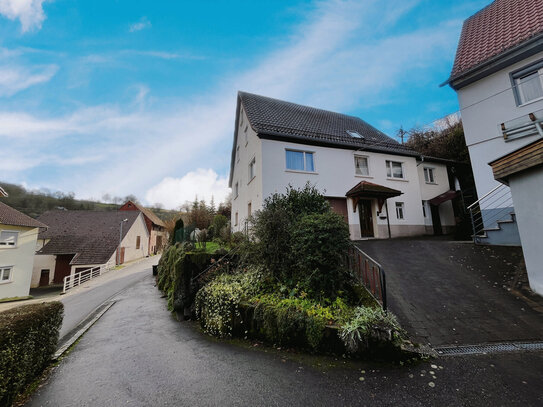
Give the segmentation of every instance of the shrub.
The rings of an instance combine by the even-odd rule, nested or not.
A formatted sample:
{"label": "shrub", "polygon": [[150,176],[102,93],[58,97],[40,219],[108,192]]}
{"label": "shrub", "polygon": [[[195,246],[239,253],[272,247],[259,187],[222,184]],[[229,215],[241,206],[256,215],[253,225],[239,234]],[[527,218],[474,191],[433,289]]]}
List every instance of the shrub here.
{"label": "shrub", "polygon": [[34,380],[38,377],[49,364],[57,346],[59,333],[63,317],[63,305],[60,301],[22,306],[0,313],[0,406],[10,406],[16,395],[21,392]]}
{"label": "shrub", "polygon": [[184,230],[184,223],[181,217],[175,223],[171,236],[170,240],[170,244],[173,245],[177,242],[180,242],[184,240],[183,232]]}
{"label": "shrub", "polygon": [[294,280],[306,285],[307,289],[325,296],[335,298],[337,291],[351,279],[344,264],[345,254],[350,244],[348,228],[341,215],[329,211],[324,213],[306,215],[296,224],[296,228],[293,233],[292,246],[292,252],[296,260]]}
{"label": "shrub", "polygon": [[396,346],[404,335],[404,331],[400,327],[395,317],[390,313],[386,313],[380,308],[356,307],[353,318],[342,326],[340,332],[340,336],[349,352],[354,353],[366,350],[372,342],[377,343],[390,343]]}
{"label": "shrub", "polygon": [[261,273],[259,269],[252,270],[231,275],[223,274],[218,276],[198,291],[195,302],[196,315],[200,320],[201,325],[204,331],[212,335],[223,337],[232,335],[232,330],[234,323],[234,318],[240,316],[239,309],[239,305],[241,301],[257,293],[260,287]]}

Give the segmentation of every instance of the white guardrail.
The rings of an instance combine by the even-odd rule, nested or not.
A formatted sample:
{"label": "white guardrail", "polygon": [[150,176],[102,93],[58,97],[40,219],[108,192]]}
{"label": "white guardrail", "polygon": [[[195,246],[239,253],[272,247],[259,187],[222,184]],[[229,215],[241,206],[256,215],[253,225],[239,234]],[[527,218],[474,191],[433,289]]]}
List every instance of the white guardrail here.
{"label": "white guardrail", "polygon": [[109,263],[103,265],[90,268],[65,277],[64,278],[63,292],[61,293],[66,293],[66,291],[82,284],[105,273],[111,269]]}

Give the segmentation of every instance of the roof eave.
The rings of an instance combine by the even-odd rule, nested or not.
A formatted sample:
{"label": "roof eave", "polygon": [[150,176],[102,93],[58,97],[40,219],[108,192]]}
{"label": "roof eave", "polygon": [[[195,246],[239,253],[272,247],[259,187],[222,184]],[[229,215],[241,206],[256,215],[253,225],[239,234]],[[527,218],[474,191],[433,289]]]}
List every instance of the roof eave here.
{"label": "roof eave", "polygon": [[453,75],[439,86],[450,85],[454,90],[458,90],[464,87],[496,72],[522,60],[543,51],[543,32],[495,56],[490,58],[460,74]]}

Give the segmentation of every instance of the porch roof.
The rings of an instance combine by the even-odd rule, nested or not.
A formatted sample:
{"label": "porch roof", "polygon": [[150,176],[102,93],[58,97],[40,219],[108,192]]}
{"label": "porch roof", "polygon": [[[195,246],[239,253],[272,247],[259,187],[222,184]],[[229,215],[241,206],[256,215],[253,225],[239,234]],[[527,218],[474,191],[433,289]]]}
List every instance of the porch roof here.
{"label": "porch roof", "polygon": [[390,188],[377,184],[366,181],[361,181],[348,191],[346,194],[347,197],[370,198],[380,198],[385,199],[401,195],[402,193],[401,191]]}
{"label": "porch roof", "polygon": [[451,200],[455,198],[458,194],[458,192],[456,191],[449,190],[433,198],[428,201],[431,205],[437,206],[449,200]]}

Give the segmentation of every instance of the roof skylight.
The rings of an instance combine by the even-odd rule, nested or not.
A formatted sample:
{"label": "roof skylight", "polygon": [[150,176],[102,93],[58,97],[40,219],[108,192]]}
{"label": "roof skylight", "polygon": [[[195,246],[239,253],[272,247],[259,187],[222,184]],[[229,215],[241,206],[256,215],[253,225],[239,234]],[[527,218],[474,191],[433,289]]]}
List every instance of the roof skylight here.
{"label": "roof skylight", "polygon": [[352,130],[346,130],[346,131],[351,137],[363,139],[365,138],[357,132]]}

